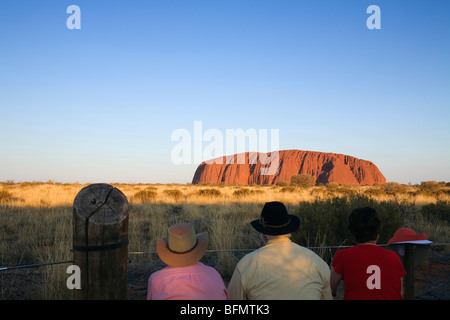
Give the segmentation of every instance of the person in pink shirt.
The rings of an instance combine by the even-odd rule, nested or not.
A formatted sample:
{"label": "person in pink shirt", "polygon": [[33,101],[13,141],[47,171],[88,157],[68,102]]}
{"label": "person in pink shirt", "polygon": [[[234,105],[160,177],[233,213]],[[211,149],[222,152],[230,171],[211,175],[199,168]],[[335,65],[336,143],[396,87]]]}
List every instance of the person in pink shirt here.
{"label": "person in pink shirt", "polygon": [[168,231],[168,238],[162,238],[158,240],[156,248],[160,259],[168,266],[161,270],[155,272],[148,278],[147,300],[228,300],[228,293],[223,280],[220,275],[214,268],[205,265],[199,260],[203,257],[208,245],[208,234],[205,232],[195,234],[193,225],[189,223],[179,223],[170,227]]}

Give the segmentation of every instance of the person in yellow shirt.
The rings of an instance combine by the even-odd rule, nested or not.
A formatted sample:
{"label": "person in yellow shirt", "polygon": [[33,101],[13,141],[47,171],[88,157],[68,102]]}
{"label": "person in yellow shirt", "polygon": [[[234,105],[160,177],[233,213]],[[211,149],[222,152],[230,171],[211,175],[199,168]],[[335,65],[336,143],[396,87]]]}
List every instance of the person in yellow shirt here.
{"label": "person in yellow shirt", "polygon": [[299,228],[300,221],[296,216],[288,214],[287,210],[283,203],[275,201],[265,203],[259,219],[251,222],[252,227],[260,233],[265,243],[264,246],[243,257],[238,263],[234,271],[228,287],[229,300],[307,300],[332,299],[330,284],[330,268],[319,256],[310,250],[290,241],[290,234]]}

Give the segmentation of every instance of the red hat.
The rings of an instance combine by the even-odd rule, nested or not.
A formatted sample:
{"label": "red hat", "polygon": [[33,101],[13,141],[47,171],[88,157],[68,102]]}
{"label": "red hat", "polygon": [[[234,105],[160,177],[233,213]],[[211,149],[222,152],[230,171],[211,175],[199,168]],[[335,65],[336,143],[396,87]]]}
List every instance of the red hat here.
{"label": "red hat", "polygon": [[407,228],[400,228],[395,232],[393,236],[388,242],[388,244],[396,243],[401,242],[408,242],[415,241],[428,240],[427,235],[424,233],[420,234],[416,234],[413,229]]}

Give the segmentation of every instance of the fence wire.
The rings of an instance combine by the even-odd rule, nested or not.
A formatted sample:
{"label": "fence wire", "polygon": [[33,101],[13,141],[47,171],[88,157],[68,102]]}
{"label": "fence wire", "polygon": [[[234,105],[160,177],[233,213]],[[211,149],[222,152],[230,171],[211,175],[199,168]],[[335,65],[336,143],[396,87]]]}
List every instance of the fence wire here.
{"label": "fence wire", "polygon": [[[72,259],[71,260],[63,261],[51,262],[36,264],[21,265],[0,267],[0,271],[7,271],[17,269],[21,269],[39,267],[63,264],[73,263]],[[213,253],[234,252],[251,252],[259,248],[253,248],[251,249],[226,249],[206,250],[206,253]],[[342,249],[351,247],[353,246],[313,246],[311,247],[304,247],[311,250],[326,249]],[[138,255],[153,254],[157,254],[157,251],[133,251],[127,253],[130,255]],[[445,246],[450,245],[450,243],[431,243],[430,246]],[[388,244],[377,244],[377,246],[385,247]]]}

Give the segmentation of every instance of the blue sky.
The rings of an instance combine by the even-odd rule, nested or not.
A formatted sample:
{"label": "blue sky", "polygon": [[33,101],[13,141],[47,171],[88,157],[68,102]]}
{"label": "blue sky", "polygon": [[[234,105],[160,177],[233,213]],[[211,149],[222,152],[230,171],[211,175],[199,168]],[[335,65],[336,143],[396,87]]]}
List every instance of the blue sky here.
{"label": "blue sky", "polygon": [[[193,133],[194,121],[202,121],[203,130],[217,129],[225,134],[226,129],[279,129],[279,149],[296,149],[347,154],[374,162],[389,181],[419,183],[427,180],[450,181],[450,18],[450,1],[382,1],[214,0],[86,1],[74,0],[34,1],[2,0],[0,4],[0,165],[0,180],[27,181],[165,183],[186,183],[191,182],[197,163],[174,165],[170,152],[178,142],[171,140],[171,134],[181,127]],[[381,30],[368,30],[366,8],[373,3],[381,8]],[[77,4],[81,10],[81,30],[69,30],[66,25],[68,5]]]}

